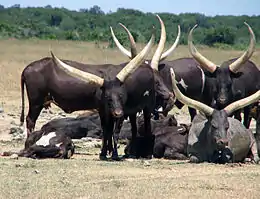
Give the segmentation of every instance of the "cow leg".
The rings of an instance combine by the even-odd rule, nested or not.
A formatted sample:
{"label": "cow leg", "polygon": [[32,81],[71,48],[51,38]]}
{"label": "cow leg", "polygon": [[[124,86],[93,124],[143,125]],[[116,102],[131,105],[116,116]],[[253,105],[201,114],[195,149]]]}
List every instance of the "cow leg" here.
{"label": "cow leg", "polygon": [[254,135],[250,129],[247,130],[250,136],[251,140],[251,147],[250,149],[254,159],[254,162],[258,164],[260,159],[259,160],[258,147],[257,144],[258,146],[257,140],[258,140],[257,136],[259,135]]}
{"label": "cow leg", "polygon": [[148,148],[144,150],[148,152],[146,153],[148,154],[143,154],[144,157],[142,158],[146,158],[151,159],[153,154],[154,137],[152,134],[151,129],[151,112],[148,108],[144,108],[143,112],[144,122],[144,126],[145,130],[144,135],[145,146],[143,146]]}
{"label": "cow leg", "polygon": [[120,160],[118,156],[118,153],[117,146],[120,130],[121,130],[124,119],[124,117],[121,118],[116,120],[115,125],[115,126],[112,137],[114,146],[113,145],[112,159],[115,160]]}
{"label": "cow leg", "polygon": [[[104,114],[100,114],[101,125],[103,134],[102,140],[102,144],[101,151],[99,155],[99,159],[102,160],[107,160],[107,152],[109,143],[107,142],[111,142],[112,143],[112,138],[111,138],[113,130],[113,126],[114,124],[113,120],[110,119],[112,118],[107,118],[107,119],[101,116]],[[110,138],[111,140],[109,140]]]}
{"label": "cow leg", "polygon": [[246,128],[249,128],[250,126],[251,118],[249,117],[250,111],[251,106],[250,108],[250,106],[246,106],[245,108],[244,106],[244,119],[243,123]]}
{"label": "cow leg", "polygon": [[256,117],[257,115],[256,122],[256,131],[255,135],[258,148],[258,153],[260,153],[260,105],[257,109],[257,113]]}
{"label": "cow leg", "polygon": [[27,135],[33,131],[35,127],[36,121],[37,120],[39,115],[40,115],[41,110],[43,109],[43,105],[30,105],[28,113],[26,118],[27,128]]}
{"label": "cow leg", "polygon": [[161,143],[157,143],[157,145],[155,141],[153,156],[154,155],[155,158],[160,158],[164,157],[165,147],[165,145]]}
{"label": "cow leg", "polygon": [[137,129],[136,118],[136,114],[132,115],[129,115],[129,120],[130,120],[132,136],[130,141],[128,145],[125,150],[125,157],[128,158],[136,158],[136,143]]}
{"label": "cow leg", "polygon": [[154,120],[159,120],[159,113],[157,109],[155,109],[153,113],[154,117]]}
{"label": "cow leg", "polygon": [[180,153],[170,148],[166,148],[164,155],[164,158],[167,159],[173,159],[182,160],[186,160],[189,158],[183,154]]}
{"label": "cow leg", "polygon": [[189,112],[191,119],[191,123],[192,121],[196,115],[197,114],[196,109],[195,109],[188,107]]}

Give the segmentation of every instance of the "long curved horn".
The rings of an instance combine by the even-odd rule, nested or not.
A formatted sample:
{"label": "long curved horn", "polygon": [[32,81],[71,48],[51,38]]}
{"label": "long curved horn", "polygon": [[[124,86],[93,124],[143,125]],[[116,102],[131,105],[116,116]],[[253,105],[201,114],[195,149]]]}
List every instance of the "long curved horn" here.
{"label": "long curved horn", "polygon": [[178,45],[180,40],[181,32],[180,25],[178,25],[178,34],[174,43],[167,51],[163,53],[160,59],[160,61],[164,60],[165,59],[176,49]]}
{"label": "long curved horn", "polygon": [[157,48],[151,61],[151,66],[153,69],[158,71],[158,66],[160,59],[161,56],[163,52],[164,47],[166,40],[166,33],[165,26],[163,22],[159,16],[160,15],[156,15],[157,18],[159,19],[161,27],[161,34],[159,43]]}
{"label": "long curved horn", "polygon": [[172,85],[174,93],[177,99],[188,106],[198,110],[202,112],[208,116],[212,115],[214,109],[200,102],[189,98],[183,95],[177,86],[176,83],[174,70],[171,67],[170,70],[172,82]]}
{"label": "long curved horn", "polygon": [[154,43],[155,36],[154,35],[154,29],[153,27],[153,32],[149,42],[148,43],[140,53],[133,59],[118,73],[116,77],[123,83],[126,78],[126,77],[132,73],[141,65],[148,55]]}
{"label": "long curved horn", "polygon": [[210,61],[201,54],[198,51],[194,45],[192,40],[193,40],[192,34],[194,29],[197,27],[197,23],[190,31],[188,37],[188,44],[189,50],[191,54],[194,58],[200,65],[200,66],[204,68],[210,72],[213,73],[216,69],[217,67],[215,63],[214,65],[214,63]]}
{"label": "long curved horn", "polygon": [[134,58],[138,53],[137,54],[137,49],[136,44],[134,38],[129,30],[121,23],[118,24],[122,27],[123,27],[126,32],[127,32],[129,40],[130,40],[131,50],[131,57]]}
{"label": "long curved horn", "polygon": [[251,27],[245,22],[243,23],[247,26],[251,36],[250,41],[249,47],[248,48],[244,54],[242,55],[235,61],[231,64],[229,66],[230,71],[234,72],[235,73],[237,72],[242,65],[244,63],[248,60],[249,60],[253,53],[255,49],[256,39],[255,40],[255,35]]}
{"label": "long curved horn", "polygon": [[121,45],[119,41],[118,40],[115,35],[112,27],[110,25],[110,29],[111,31],[112,37],[115,43],[121,52],[128,57],[130,58],[128,59],[132,59],[132,55],[130,51],[129,51]]}
{"label": "long curved horn", "polygon": [[58,67],[67,73],[88,83],[92,83],[96,84],[100,86],[102,86],[104,82],[104,79],[100,77],[87,72],[82,71],[67,64],[63,62],[54,55],[51,50],[51,55],[54,61]]}
{"label": "long curved horn", "polygon": [[233,113],[235,111],[251,104],[259,100],[260,98],[260,90],[258,90],[258,91],[251,95],[245,98],[244,98],[232,103],[224,108],[224,109],[227,113],[229,115]]}

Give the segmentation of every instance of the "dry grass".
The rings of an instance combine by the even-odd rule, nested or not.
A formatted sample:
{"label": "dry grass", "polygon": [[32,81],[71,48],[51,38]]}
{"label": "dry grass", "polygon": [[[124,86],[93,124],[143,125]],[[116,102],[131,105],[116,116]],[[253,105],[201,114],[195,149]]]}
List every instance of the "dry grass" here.
{"label": "dry grass", "polygon": [[[0,158],[0,198],[70,198],[74,197],[89,198],[206,198],[259,198],[260,190],[260,167],[255,165],[221,165],[203,164],[195,165],[184,162],[160,160],[150,160],[150,166],[146,166],[142,160],[130,162],[126,161],[120,162],[103,162],[98,160],[98,149],[85,149],[85,152],[93,155],[75,155],[72,160],[34,160],[22,158],[17,160],[12,160],[8,158]],[[100,44],[99,48],[94,43],[59,41],[23,41],[9,40],[7,41],[0,41],[0,87],[1,93],[0,100],[6,112],[19,116],[20,108],[20,75],[25,66],[33,61],[49,55],[50,48],[58,57],[88,63],[118,63],[129,60],[120,54],[117,49],[111,50],[105,50],[105,44]],[[229,51],[200,47],[199,50],[206,56],[214,62],[219,63],[224,60],[240,55],[242,51]],[[168,60],[183,57],[190,56],[186,46],[179,46],[174,54]],[[22,147],[22,143],[0,143],[0,150],[17,149]],[[252,58],[258,65],[260,62],[260,51],[258,48]]]}
{"label": "dry grass", "polygon": [[[184,161],[174,161],[153,159],[149,161],[139,160],[131,161],[114,162],[108,161],[106,162],[97,160],[97,149],[85,149],[85,151],[91,155],[76,155],[70,160],[55,160],[51,159],[39,160],[34,160],[22,158],[17,160],[12,160],[8,158],[1,158],[0,161],[1,168],[0,173],[0,199],[15,198],[64,198],[112,198],[215,198],[258,198],[260,193],[260,167],[255,165],[238,164],[222,165],[208,164],[206,163],[197,165],[188,163]],[[19,145],[13,144],[14,149]]]}

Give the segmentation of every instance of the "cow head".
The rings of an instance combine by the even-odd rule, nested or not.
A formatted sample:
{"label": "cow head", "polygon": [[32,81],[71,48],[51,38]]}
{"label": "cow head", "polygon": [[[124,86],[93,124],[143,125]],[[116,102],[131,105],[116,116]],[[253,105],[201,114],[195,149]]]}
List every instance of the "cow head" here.
{"label": "cow head", "polygon": [[218,109],[222,109],[230,103],[231,103],[238,93],[235,93],[232,89],[232,84],[234,79],[240,77],[242,73],[238,71],[248,59],[249,60],[252,55],[254,51],[256,42],[254,33],[250,26],[245,22],[243,23],[247,26],[251,36],[250,44],[247,50],[237,59],[232,63],[225,62],[218,66],[209,60],[201,54],[198,51],[195,47],[192,40],[192,35],[193,31],[197,26],[197,24],[191,29],[188,38],[189,51],[193,57],[200,65],[202,67],[212,74],[209,76],[216,78],[216,85],[215,83],[216,91],[215,96],[216,104]]}
{"label": "cow head", "polygon": [[124,113],[123,110],[123,106],[126,101],[126,91],[124,86],[124,82],[126,78],[136,70],[142,63],[150,51],[153,45],[154,41],[154,32],[149,42],[141,52],[133,59],[118,73],[114,79],[110,80],[105,80],[100,77],[87,72],[82,71],[71,66],[63,62],[59,59],[51,52],[53,59],[57,66],[69,74],[86,82],[89,84],[93,84],[98,85],[101,89],[101,103],[108,107],[110,114],[117,118],[122,117]]}
{"label": "cow head", "polygon": [[[175,101],[175,97],[173,93],[168,89],[160,75],[158,71],[158,66],[160,61],[162,61],[168,57],[177,47],[179,43],[181,32],[179,24],[178,27],[178,34],[176,39],[174,43],[168,50],[163,53],[164,46],[166,41],[166,33],[165,26],[161,18],[157,15],[156,16],[160,23],[161,29],[161,34],[159,43],[155,53],[152,59],[153,60],[146,61],[145,63],[150,65],[154,70],[155,78],[156,102],[156,109],[157,109],[162,106],[163,110],[163,114],[166,115],[173,108]],[[118,24],[125,30],[128,35],[130,41],[131,47],[131,51],[129,51],[120,44],[113,31],[112,27],[110,27],[112,37],[115,43],[121,52],[125,55],[131,59],[132,59],[137,55],[137,51],[136,44],[134,38],[129,30],[121,23]]]}
{"label": "cow head", "polygon": [[198,110],[201,112],[205,114],[207,121],[207,139],[206,141],[208,145],[212,146],[213,149],[218,151],[223,149],[227,146],[229,138],[229,133],[228,129],[229,127],[228,116],[229,116],[235,111],[251,104],[255,102],[260,99],[260,90],[250,96],[237,101],[232,103],[224,108],[225,109],[217,110],[212,108],[198,101],[189,98],[183,95],[180,91],[176,85],[175,75],[173,70],[172,68],[170,69],[171,75],[173,88],[176,98],[184,104],[188,105],[188,106]]}

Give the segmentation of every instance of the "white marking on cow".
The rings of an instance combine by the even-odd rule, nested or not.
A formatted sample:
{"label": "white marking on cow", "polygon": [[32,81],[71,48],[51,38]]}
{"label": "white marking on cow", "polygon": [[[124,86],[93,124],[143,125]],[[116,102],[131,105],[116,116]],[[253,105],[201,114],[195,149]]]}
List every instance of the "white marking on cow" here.
{"label": "white marking on cow", "polygon": [[145,64],[149,64],[150,63],[146,60],[145,59]]}
{"label": "white marking on cow", "polygon": [[143,95],[144,96],[149,96],[149,91],[145,91]]}
{"label": "white marking on cow", "polygon": [[180,131],[184,129],[185,128],[180,128],[176,131]]}
{"label": "white marking on cow", "polygon": [[139,117],[143,115],[143,111],[139,112],[137,112],[137,117]]}
{"label": "white marking on cow", "polygon": [[204,72],[199,65],[197,67],[201,70],[202,78],[202,82],[201,95],[203,93],[205,85],[205,76]]}
{"label": "white marking on cow", "polygon": [[229,159],[232,157],[230,155],[226,155],[226,158]]}
{"label": "white marking on cow", "polygon": [[41,137],[36,143],[36,145],[40,146],[44,146],[44,147],[49,145],[50,143],[50,139],[56,136],[56,132],[50,132],[50,133]]}
{"label": "white marking on cow", "polygon": [[59,147],[62,145],[62,141],[61,143],[59,143],[54,146]]}
{"label": "white marking on cow", "polygon": [[179,84],[186,90],[187,90],[188,86],[184,81],[181,77],[181,80],[178,82],[176,83]]}

